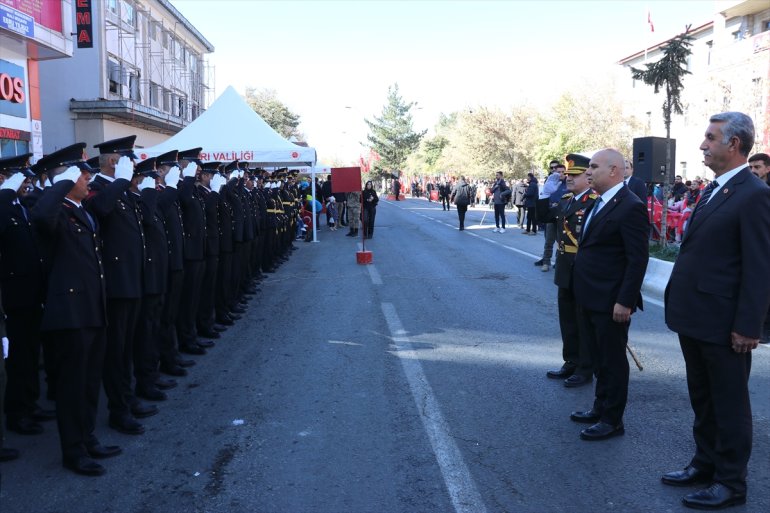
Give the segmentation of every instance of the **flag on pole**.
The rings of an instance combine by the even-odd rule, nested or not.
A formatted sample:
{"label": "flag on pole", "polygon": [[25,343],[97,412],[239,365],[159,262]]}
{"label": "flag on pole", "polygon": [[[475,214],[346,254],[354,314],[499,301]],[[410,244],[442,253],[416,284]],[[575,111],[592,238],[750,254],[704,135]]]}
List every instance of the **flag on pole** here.
{"label": "flag on pole", "polygon": [[651,13],[648,9],[647,18],[648,18],[647,21],[651,32],[654,32],[654,25],[651,19]]}

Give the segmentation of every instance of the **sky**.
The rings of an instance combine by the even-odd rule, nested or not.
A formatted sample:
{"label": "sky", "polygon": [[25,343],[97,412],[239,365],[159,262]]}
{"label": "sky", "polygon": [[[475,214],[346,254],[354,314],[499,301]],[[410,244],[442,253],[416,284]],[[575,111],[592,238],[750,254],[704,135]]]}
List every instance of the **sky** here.
{"label": "sky", "polygon": [[[412,110],[415,130],[432,130],[441,114],[482,106],[506,108],[521,102],[543,108],[578,81],[607,81],[609,70],[618,60],[682,32],[688,23],[695,27],[711,20],[716,9],[714,0],[621,0],[369,1],[170,0],[174,5],[216,49],[207,59],[212,67],[215,98],[231,85],[242,95],[247,87],[276,90],[278,99],[300,117],[300,129],[318,153],[320,163],[354,161],[363,151],[367,130],[364,120],[381,114],[390,85],[397,83],[404,101],[418,102]],[[653,33],[648,22],[648,11],[655,29]]]}

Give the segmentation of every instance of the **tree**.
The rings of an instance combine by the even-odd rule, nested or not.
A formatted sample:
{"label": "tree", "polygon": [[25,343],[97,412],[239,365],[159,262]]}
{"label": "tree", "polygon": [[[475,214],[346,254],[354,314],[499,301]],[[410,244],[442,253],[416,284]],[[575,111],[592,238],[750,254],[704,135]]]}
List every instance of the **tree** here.
{"label": "tree", "polygon": [[375,170],[381,175],[402,169],[411,153],[419,147],[421,139],[427,131],[414,132],[412,117],[410,111],[416,102],[405,102],[399,94],[398,83],[388,88],[387,102],[383,108],[381,117],[375,117],[373,121],[365,119],[370,131],[367,137],[372,149],[379,155],[381,160],[375,165]]}
{"label": "tree", "polygon": [[[645,71],[631,67],[632,77],[636,80],[642,80],[645,84],[654,86],[654,93],[658,94],[661,88],[665,88],[666,98],[662,107],[664,123],[666,130],[666,181],[664,185],[664,203],[668,198],[670,192],[672,179],[671,144],[670,131],[672,114],[683,114],[683,109],[681,101],[681,94],[684,88],[683,82],[684,76],[691,73],[687,69],[687,60],[690,55],[693,38],[689,35],[690,25],[686,25],[685,32],[669,40],[662,48],[663,57],[655,62],[646,64]],[[665,203],[662,210],[660,243],[664,248],[667,244],[667,209]]]}
{"label": "tree", "polygon": [[276,91],[271,89],[262,89],[258,90],[252,87],[247,87],[245,97],[247,103],[266,123],[283,137],[287,139],[293,137],[299,140],[304,140],[304,136],[298,129],[300,122],[300,116],[290,111],[277,97]]}

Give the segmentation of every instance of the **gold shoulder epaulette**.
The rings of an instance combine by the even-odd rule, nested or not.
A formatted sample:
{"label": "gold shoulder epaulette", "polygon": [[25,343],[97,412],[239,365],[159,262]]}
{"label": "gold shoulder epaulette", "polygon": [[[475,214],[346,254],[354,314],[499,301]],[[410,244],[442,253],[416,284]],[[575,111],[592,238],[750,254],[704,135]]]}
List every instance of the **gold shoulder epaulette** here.
{"label": "gold shoulder epaulette", "polygon": [[562,196],[562,199],[566,199],[570,198],[574,196],[574,193],[567,193]]}
{"label": "gold shoulder epaulette", "polygon": [[588,196],[591,199],[596,199],[600,196],[595,193],[589,193]]}

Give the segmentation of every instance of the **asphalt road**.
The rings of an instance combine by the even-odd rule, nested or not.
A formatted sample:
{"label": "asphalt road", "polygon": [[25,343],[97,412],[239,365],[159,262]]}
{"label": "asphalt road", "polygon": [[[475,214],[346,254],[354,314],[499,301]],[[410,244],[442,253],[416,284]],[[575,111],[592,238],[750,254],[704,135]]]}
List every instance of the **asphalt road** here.
{"label": "asphalt road", "polygon": [[[660,298],[647,298],[645,311],[634,314],[630,338],[645,367],[641,373],[632,366],[625,436],[598,443],[579,440],[580,425],[569,421],[569,412],[592,405],[593,388],[565,389],[559,381],[546,379],[545,372],[562,364],[552,272],[544,273],[532,265],[542,251],[543,238],[522,236],[517,228],[496,234],[491,210],[470,210],[465,232],[458,232],[456,211],[444,212],[438,204],[411,199],[400,202],[380,201],[374,239],[365,242],[374,255],[371,266],[355,263],[361,240],[345,237],[346,230],[319,232],[319,243],[299,243],[291,259],[267,279],[245,315],[168,395],[159,415],[145,420],[146,434],[135,438],[109,430],[105,411],[99,413],[97,435],[104,444],[121,444],[125,454],[105,461],[106,477],[82,478],[62,469],[55,425],[47,424],[45,434],[28,438],[9,433],[5,445],[21,449],[23,459],[1,465],[0,512],[330,512],[680,512],[680,497],[689,491],[660,485],[660,473],[683,467],[692,455],[691,417],[682,359],[675,336],[665,328]],[[770,372],[770,349],[763,346],[755,352],[751,387],[755,430],[747,505],[734,511],[770,512]]]}

